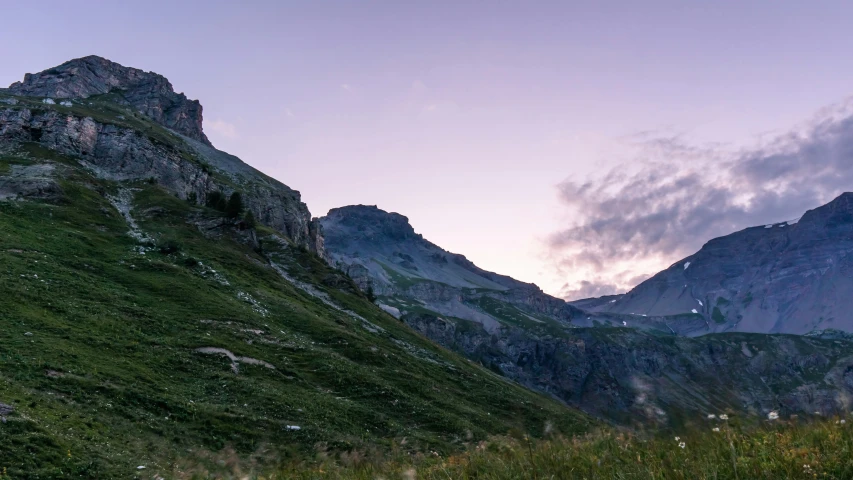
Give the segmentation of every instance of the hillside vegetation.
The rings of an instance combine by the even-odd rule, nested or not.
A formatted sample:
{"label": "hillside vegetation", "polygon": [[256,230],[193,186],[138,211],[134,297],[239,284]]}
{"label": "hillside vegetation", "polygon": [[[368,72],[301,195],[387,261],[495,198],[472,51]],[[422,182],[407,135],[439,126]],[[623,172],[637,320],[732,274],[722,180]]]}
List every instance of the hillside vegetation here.
{"label": "hillside vegetation", "polygon": [[392,459],[375,459],[349,456],[296,467],[257,478],[362,480],[385,479],[458,480],[561,479],[631,479],[644,480],[663,479],[686,480],[737,479],[853,479],[853,430],[844,419],[835,418],[812,421],[791,420],[781,423],[769,420],[743,426],[737,418],[723,419],[707,419],[703,428],[678,436],[632,434],[611,432],[593,434],[580,438],[554,436],[545,440],[537,440],[526,437],[503,437],[471,444],[466,452],[446,457],[430,456],[413,458],[402,456]]}
{"label": "hillside vegetation", "polygon": [[228,451],[241,462],[270,467],[321,447],[337,453],[367,448],[382,451],[403,443],[408,451],[449,453],[462,448],[464,442],[514,430],[541,434],[549,422],[564,432],[581,433],[594,424],[587,416],[507,381],[497,375],[435,345],[369,303],[347,277],[270,229],[244,230],[220,213],[173,197],[153,182],[113,182],[94,178],[73,160],[29,143],[2,157],[0,176],[26,165],[52,165],[61,193],[46,200],[13,200],[0,202],[0,410],[0,470],[10,478],[149,478],[177,471],[179,464]]}

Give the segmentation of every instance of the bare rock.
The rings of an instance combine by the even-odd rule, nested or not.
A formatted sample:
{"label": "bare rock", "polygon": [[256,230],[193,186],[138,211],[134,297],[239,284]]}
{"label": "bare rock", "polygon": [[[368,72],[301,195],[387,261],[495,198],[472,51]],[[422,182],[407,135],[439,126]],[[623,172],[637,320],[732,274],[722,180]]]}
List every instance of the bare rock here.
{"label": "bare rock", "polygon": [[62,99],[84,99],[93,95],[114,94],[117,102],[130,106],[158,123],[204,143],[210,145],[202,127],[202,105],[196,100],[189,100],[184,94],[175,92],[170,82],[164,77],[158,74],[124,66],[98,56],[89,56],[70,61],[36,74],[26,74],[23,81],[14,83],[7,89],[12,95],[47,97]]}
{"label": "bare rock", "polygon": [[55,201],[62,197],[63,191],[54,177],[55,166],[44,164],[27,166],[17,165],[12,165],[10,175],[0,176],[0,200],[6,200],[19,198],[36,199]]}

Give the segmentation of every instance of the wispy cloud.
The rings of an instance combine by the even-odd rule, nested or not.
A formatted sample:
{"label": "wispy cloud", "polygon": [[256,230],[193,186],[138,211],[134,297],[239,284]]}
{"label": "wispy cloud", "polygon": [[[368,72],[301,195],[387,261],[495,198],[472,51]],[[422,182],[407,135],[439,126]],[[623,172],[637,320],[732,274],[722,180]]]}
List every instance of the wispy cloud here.
{"label": "wispy cloud", "polygon": [[346,91],[352,91],[352,87],[348,84],[341,84],[341,88]]}
{"label": "wispy cloud", "polygon": [[217,134],[230,139],[234,139],[239,137],[239,134],[235,125],[220,119],[217,119],[209,122],[206,122],[205,127],[207,127]]}
{"label": "wispy cloud", "polygon": [[625,291],[648,276],[697,250],[708,240],[750,226],[793,218],[853,187],[853,102],[849,100],[820,112],[804,126],[747,150],[731,152],[720,146],[694,146],[677,136],[653,137],[647,131],[635,138],[639,153],[635,159],[594,180],[582,182],[569,180],[559,185],[560,200],[573,212],[577,221],[550,237],[548,243],[551,258],[566,278],[573,278],[563,287],[562,294],[568,298],[581,298]]}

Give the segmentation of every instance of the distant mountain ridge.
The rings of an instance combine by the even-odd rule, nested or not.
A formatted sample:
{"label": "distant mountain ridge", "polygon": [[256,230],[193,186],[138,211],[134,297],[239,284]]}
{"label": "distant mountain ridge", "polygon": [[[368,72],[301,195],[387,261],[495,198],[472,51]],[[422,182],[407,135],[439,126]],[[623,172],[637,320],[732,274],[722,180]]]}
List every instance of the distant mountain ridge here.
{"label": "distant mountain ridge", "polygon": [[672,425],[691,421],[706,412],[731,411],[759,414],[775,409],[793,412],[833,412],[847,407],[846,397],[853,392],[853,364],[848,335],[826,330],[806,337],[748,334],[709,335],[704,316],[690,312],[661,316],[590,310],[620,302],[622,295],[585,300],[574,305],[542,293],[538,287],[477,268],[463,256],[445,251],[416,233],[405,216],[370,206],[358,205],[334,209],[321,219],[329,258],[364,290],[373,289],[381,306],[426,337],[532,389],[542,391],[593,414],[624,424],[651,420]]}
{"label": "distant mountain ridge", "polygon": [[357,205],[332,209],[321,221],[329,259],[344,270],[365,290],[370,287],[387,307],[398,316],[408,312],[429,311],[481,324],[491,332],[502,324],[513,325],[523,324],[531,328],[546,327],[559,329],[570,328],[571,319],[584,314],[580,310],[555,297],[546,294],[537,286],[479,268],[462,255],[447,252],[416,233],[404,215],[384,211],[374,206]]}
{"label": "distant mountain ridge", "polygon": [[[604,302],[588,299],[572,302],[577,306],[597,312],[650,317],[693,316],[692,324],[700,317],[706,327],[692,330],[692,334],[732,331],[805,334],[814,331],[829,329],[853,332],[853,214],[853,193],[844,193],[829,203],[805,213],[800,219],[748,228],[732,234],[710,240],[698,252],[681,260],[637,286],[626,294]],[[673,326],[677,330],[682,322],[674,321]]]}

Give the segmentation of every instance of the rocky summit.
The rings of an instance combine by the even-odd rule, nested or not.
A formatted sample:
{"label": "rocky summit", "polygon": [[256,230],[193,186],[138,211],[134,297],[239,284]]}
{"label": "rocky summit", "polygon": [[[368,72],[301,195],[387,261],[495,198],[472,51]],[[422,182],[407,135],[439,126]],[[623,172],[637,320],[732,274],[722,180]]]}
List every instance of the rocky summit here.
{"label": "rocky summit", "polygon": [[[209,203],[214,191],[227,197],[236,191],[241,194],[246,208],[257,220],[281,233],[289,240],[323,256],[323,242],[317,221],[313,219],[298,192],[247,165],[238,158],[213,148],[202,132],[201,104],[174,92],[168,80],[161,75],[123,66],[100,57],[84,57],[32,75],[0,92],[0,148],[7,151],[37,147],[71,157],[100,178],[116,181],[152,181],[180,198],[202,205]],[[56,165],[38,165],[31,167],[15,166],[10,177],[0,181],[0,196],[16,196],[28,198],[57,196],[63,167]]]}
{"label": "rocky summit", "polygon": [[170,82],[162,75],[124,66],[98,56],[89,56],[69,61],[36,74],[26,74],[22,82],[13,83],[7,90],[13,95],[43,97],[52,99],[83,100],[93,96],[110,95],[112,101],[124,105],[166,127],[207,145],[212,146],[203,131],[202,105],[196,100],[189,100],[184,94],[175,92]]}
{"label": "rocky summit", "polygon": [[632,323],[649,324],[652,317],[681,333],[696,335],[727,331],[804,334],[832,330],[853,332],[853,279],[853,193],[844,193],[830,203],[807,212],[799,219],[753,227],[709,241],[698,252],[683,259],[639,285],[626,294],[599,301],[587,300],[575,302],[577,306],[599,312],[618,313],[634,319]]}
{"label": "rocky summit", "polygon": [[357,205],[333,209],[320,220],[331,262],[347,272],[364,290],[370,289],[378,296],[380,305],[395,316],[426,311],[482,325],[487,331],[495,331],[503,325],[520,325],[533,330],[563,329],[569,327],[572,319],[584,313],[556,297],[545,294],[539,287],[479,268],[462,255],[447,252],[416,233],[405,216],[384,211],[374,206]]}

